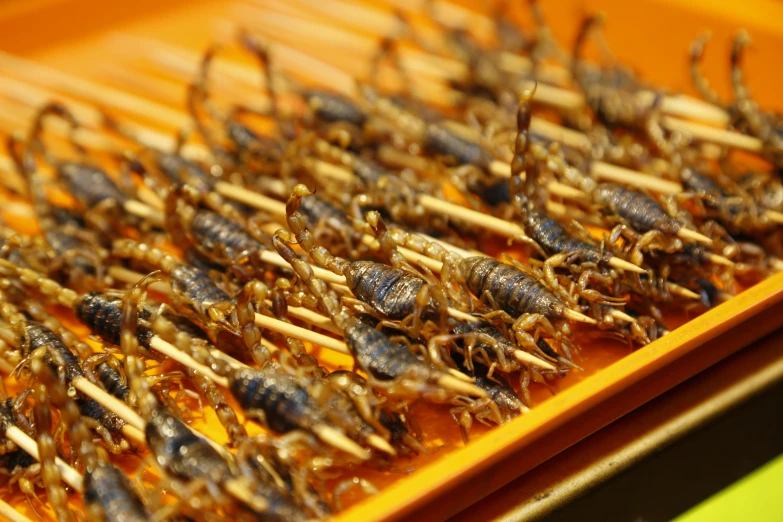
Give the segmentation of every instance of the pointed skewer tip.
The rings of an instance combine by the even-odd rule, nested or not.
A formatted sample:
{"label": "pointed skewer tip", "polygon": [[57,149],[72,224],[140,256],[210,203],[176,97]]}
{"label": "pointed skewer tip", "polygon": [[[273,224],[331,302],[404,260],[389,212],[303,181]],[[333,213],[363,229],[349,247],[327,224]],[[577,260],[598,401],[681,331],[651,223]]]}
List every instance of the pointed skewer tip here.
{"label": "pointed skewer tip", "polygon": [[619,269],[630,272],[638,273],[642,274],[646,272],[643,268],[633,264],[630,262],[617,257],[613,257],[609,260],[608,264],[614,268]]}
{"label": "pointed skewer tip", "polygon": [[616,319],[622,320],[631,323],[636,323],[637,321],[635,318],[629,315],[622,311],[618,310],[611,310],[610,315]]}
{"label": "pointed skewer tip", "polygon": [[311,430],[324,442],[334,447],[352,455],[361,460],[368,460],[370,457],[370,452],[352,440],[341,431],[326,425],[316,425]]}
{"label": "pointed skewer tip", "polygon": [[564,316],[569,319],[574,321],[581,322],[589,324],[597,324],[597,321],[579,312],[570,309],[566,309],[563,313]]}
{"label": "pointed skewer tip", "polygon": [[729,259],[723,256],[716,254],[709,254],[708,258],[712,263],[725,266],[734,267],[735,263]]}
{"label": "pointed skewer tip", "polygon": [[700,296],[691,290],[681,286],[674,283],[669,282],[668,285],[669,292],[672,294],[691,299],[700,299]]}
{"label": "pointed skewer tip", "polygon": [[515,350],[514,355],[517,360],[523,363],[531,366],[535,366],[543,369],[550,370],[556,370],[556,367],[550,363],[531,354],[522,350]]}
{"label": "pointed skewer tip", "polygon": [[378,450],[388,454],[392,456],[396,456],[397,452],[387,441],[380,436],[376,434],[372,434],[367,437],[366,441],[368,445]]}
{"label": "pointed skewer tip", "polygon": [[465,382],[474,383],[475,379],[466,374],[461,372],[458,370],[453,368],[449,368],[448,371],[449,374]]}
{"label": "pointed skewer tip", "polygon": [[437,383],[445,389],[461,394],[483,398],[488,396],[487,392],[474,384],[461,380],[449,374],[444,374],[438,378]]}
{"label": "pointed skewer tip", "polygon": [[682,227],[677,233],[677,236],[682,239],[688,240],[705,244],[706,245],[712,245],[713,241],[708,237],[696,231]]}

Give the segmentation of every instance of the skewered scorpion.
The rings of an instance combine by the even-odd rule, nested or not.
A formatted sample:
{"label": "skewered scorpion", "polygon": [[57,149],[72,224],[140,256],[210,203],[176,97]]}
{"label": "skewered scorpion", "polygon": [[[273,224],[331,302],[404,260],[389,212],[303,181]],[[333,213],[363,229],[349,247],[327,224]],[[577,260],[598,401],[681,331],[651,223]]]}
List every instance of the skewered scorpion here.
{"label": "skewered scorpion", "polygon": [[34,389],[38,408],[45,408],[51,404],[60,411],[61,422],[69,428],[69,442],[71,447],[79,456],[79,460],[85,471],[84,484],[84,497],[90,519],[108,522],[140,522],[148,520],[150,516],[141,497],[123,472],[108,462],[99,453],[92,441],[89,430],[82,418],[79,409],[51,368],[40,359],[36,358],[31,361],[30,368],[38,383]]}

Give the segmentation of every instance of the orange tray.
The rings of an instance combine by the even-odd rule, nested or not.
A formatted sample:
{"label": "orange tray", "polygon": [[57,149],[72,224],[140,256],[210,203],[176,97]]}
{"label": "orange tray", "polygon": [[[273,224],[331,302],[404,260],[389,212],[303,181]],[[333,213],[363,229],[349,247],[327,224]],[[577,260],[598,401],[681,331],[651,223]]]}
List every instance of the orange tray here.
{"label": "orange tray", "polygon": [[[366,499],[334,517],[341,522],[380,520],[441,520],[455,514],[616,419],[736,351],[783,326],[783,274],[778,274],[680,327],[667,336],[614,362],[618,357],[607,358],[612,363],[537,405],[530,413],[480,435],[466,447],[453,447],[441,452],[410,474],[401,474],[378,494]],[[605,33],[619,60],[635,67],[647,80],[694,95],[687,73],[687,49],[693,38],[708,28],[714,35],[704,68],[720,93],[728,96],[727,87],[715,79],[728,78],[727,53],[729,40],[740,26],[752,33],[755,45],[747,60],[747,74],[755,97],[766,107],[783,108],[781,79],[775,67],[783,49],[783,3],[770,0],[751,0],[741,3],[717,0],[708,4],[697,0],[639,0],[633,3],[622,0],[542,0],[543,8],[556,36],[563,42],[571,42],[578,20],[587,11],[603,10],[609,15]],[[151,37],[201,51],[212,39],[212,20],[232,16],[234,4],[230,2],[170,0],[137,0],[132,3],[89,0],[29,0],[0,3],[0,49],[79,75],[103,82],[99,65],[111,60],[105,38],[113,30]]]}

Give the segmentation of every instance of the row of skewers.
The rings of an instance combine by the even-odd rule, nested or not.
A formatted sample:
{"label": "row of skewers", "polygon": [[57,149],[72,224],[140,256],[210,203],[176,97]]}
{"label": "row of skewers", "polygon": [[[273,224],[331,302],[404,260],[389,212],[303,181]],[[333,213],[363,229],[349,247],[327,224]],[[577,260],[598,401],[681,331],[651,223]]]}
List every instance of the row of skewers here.
{"label": "row of skewers", "polygon": [[[0,76],[0,92],[14,101],[5,112],[9,198],[4,215],[35,216],[41,234],[27,233],[11,221],[0,230],[0,336],[4,382],[22,386],[0,406],[1,466],[10,489],[18,487],[36,509],[51,509],[60,520],[76,520],[68,501],[81,499],[91,520],[218,519],[308,520],[339,512],[343,495],[375,491],[362,470],[393,471],[402,461],[437,449],[421,434],[415,406],[426,401],[452,418],[467,444],[475,421],[501,425],[535,405],[529,391],[581,370],[579,349],[595,339],[641,347],[666,334],[675,315],[699,313],[781,269],[783,191],[779,116],[756,107],[744,86],[740,64],[747,35],[738,36],[732,55],[735,102],[721,104],[698,73],[705,39],[695,42],[691,55],[696,81],[710,105],[665,95],[620,66],[600,67],[581,61],[581,51],[600,18],[585,19],[570,55],[551,39],[535,2],[530,2],[539,25],[532,37],[497,19],[491,46],[433,16],[426,31],[398,11],[391,16],[404,31],[385,33],[370,57],[372,78],[384,67],[398,77],[394,90],[379,82],[344,81],[344,73],[277,41],[274,25],[232,31],[229,39],[193,59],[180,49],[168,55],[169,74],[188,74],[186,112],[4,55],[28,83]],[[190,427],[196,399],[212,408],[229,441],[226,448]],[[152,455],[155,479],[134,484],[116,463],[133,450]],[[731,148],[751,149],[769,165],[761,172],[745,172]],[[218,54],[231,44],[260,63],[261,74],[246,65],[218,60]],[[303,60],[329,85],[317,86],[280,69]],[[727,120],[732,130],[720,132],[673,115]],[[536,103],[559,108],[559,124],[533,114]],[[248,76],[263,78],[264,92],[248,94]],[[349,363],[327,364],[323,349],[342,354]],[[174,139],[149,120],[182,129]],[[51,93],[53,85],[94,102]],[[37,487],[44,487],[48,503],[39,500]],[[100,346],[83,341],[85,329]],[[23,517],[2,505],[6,517]]]}

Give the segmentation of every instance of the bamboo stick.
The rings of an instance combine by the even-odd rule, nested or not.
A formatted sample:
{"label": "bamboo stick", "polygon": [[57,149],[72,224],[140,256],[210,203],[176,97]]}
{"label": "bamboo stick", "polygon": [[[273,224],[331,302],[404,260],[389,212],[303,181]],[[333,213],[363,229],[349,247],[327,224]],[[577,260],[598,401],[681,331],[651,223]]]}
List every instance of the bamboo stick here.
{"label": "bamboo stick", "polygon": [[[275,6],[265,5],[263,9],[264,21],[278,24],[289,35],[296,35],[296,40],[305,43],[316,39],[321,46],[326,41],[332,46],[341,47],[344,52],[362,53],[369,58],[377,44],[377,38],[359,36],[356,31],[371,32],[375,35],[391,37],[400,29],[399,21],[393,13],[366,6],[359,6],[338,0],[320,1],[300,1],[296,3],[306,4],[306,8],[295,9],[287,8],[287,13],[276,12]],[[534,97],[535,101],[569,111],[580,110],[585,104],[583,94],[541,82],[555,79],[555,83],[564,84],[570,80],[570,72],[563,67],[551,64],[540,64],[537,70],[543,70],[543,78],[538,78],[538,88]],[[467,68],[459,62],[409,48],[401,48],[400,53],[403,67],[418,76],[422,74],[443,80],[464,80],[467,76]],[[729,121],[728,114],[722,109],[706,102],[682,95],[664,96],[660,103],[661,110],[665,113],[725,126]],[[502,51],[499,55],[499,63],[506,73],[526,73],[533,69],[530,58]],[[642,91],[638,96],[640,104],[652,104],[657,95],[650,91]],[[325,25],[323,19],[324,15],[343,25],[347,24],[353,31]],[[460,16],[471,16],[468,27],[473,27],[478,14],[465,9]],[[446,10],[454,8],[453,4],[441,3],[449,6]],[[526,88],[524,83],[519,88]],[[309,17],[308,21],[301,17]]]}
{"label": "bamboo stick", "polygon": [[[305,341],[342,354],[351,355],[349,348],[343,341],[260,314],[256,314],[256,325],[304,341]],[[291,316],[313,325],[319,325],[331,319],[306,309],[307,313],[301,313],[297,315],[292,311],[297,307],[289,307],[288,311]],[[130,284],[134,284],[142,279],[145,275],[125,269],[117,272],[116,267],[110,267],[109,273]],[[519,350],[523,354],[516,356],[528,364],[544,369],[551,370],[555,369],[550,363]],[[459,320],[468,321],[477,321],[476,317],[466,313],[450,309],[452,316]],[[277,350],[277,346],[271,345],[270,349]],[[465,378],[454,373],[455,378]],[[336,334],[342,336],[342,332],[337,330]],[[168,290],[162,293],[170,293],[170,286]]]}
{"label": "bamboo stick", "polygon": [[0,69],[17,77],[22,76],[26,80],[78,97],[88,97],[97,102],[105,105],[114,107],[144,119],[153,119],[157,122],[167,127],[186,127],[190,122],[189,118],[185,117],[178,111],[173,110],[167,106],[148,101],[129,94],[123,91],[93,82],[4,52],[0,52]]}
{"label": "bamboo stick", "polygon": [[[12,425],[6,428],[5,433],[5,437],[13,442],[21,449],[40,462],[40,456],[38,450],[37,443],[28,435],[17,427]],[[54,461],[60,471],[63,481],[79,493],[83,495],[84,489],[83,479],[80,473],[73,468],[57,456]]]}
{"label": "bamboo stick", "polygon": [[17,511],[11,506],[1,499],[0,500],[0,515],[4,516],[11,522],[32,522],[32,520],[23,515]]}

